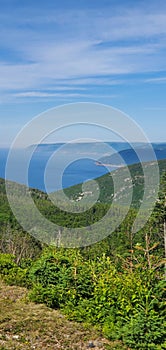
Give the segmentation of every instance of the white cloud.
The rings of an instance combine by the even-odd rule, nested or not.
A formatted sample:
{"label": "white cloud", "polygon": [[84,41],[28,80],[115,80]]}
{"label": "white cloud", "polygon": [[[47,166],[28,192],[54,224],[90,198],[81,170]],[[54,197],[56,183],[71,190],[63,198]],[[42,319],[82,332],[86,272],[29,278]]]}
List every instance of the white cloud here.
{"label": "white cloud", "polygon": [[155,78],[146,79],[145,81],[147,83],[165,83],[166,81],[166,77],[157,77]]}
{"label": "white cloud", "polygon": [[53,97],[54,98],[66,99],[71,98],[84,98],[82,97],[88,98],[97,97],[116,98],[117,96],[118,95],[108,94],[96,96],[95,97],[94,93],[86,93],[88,94],[82,93],[73,93],[67,92],[59,93],[61,92],[54,93],[43,91],[29,91],[25,92],[17,93],[13,94],[13,97],[20,98],[44,98],[48,99]]}
{"label": "white cloud", "polygon": [[[3,61],[0,65],[0,91],[5,94],[19,90],[14,96],[24,97],[46,97],[46,92],[41,92],[54,86],[56,91],[52,93],[52,98],[63,89],[60,85],[65,81],[66,89],[76,91],[76,85],[82,85],[88,89],[89,84],[109,84],[107,85],[119,84],[124,81],[126,75],[138,73],[164,70],[166,66],[164,53],[166,49],[166,13],[156,12],[147,13],[144,7],[142,10],[136,9],[132,10],[126,9],[123,14],[115,14],[106,10],[102,10],[100,14],[98,10],[88,11],[58,11],[54,13],[49,12],[44,15],[39,11],[32,15],[22,12],[22,15],[15,17],[9,14],[10,20],[9,25],[6,26],[7,18],[0,14],[1,22],[0,26],[1,34],[0,44],[6,55]],[[34,89],[42,91],[39,93],[33,91]],[[158,81],[152,79],[148,82]],[[51,92],[47,93],[51,98]],[[16,55],[16,59],[12,58]],[[76,96],[75,92],[72,96]],[[110,79],[109,76],[114,77]]]}

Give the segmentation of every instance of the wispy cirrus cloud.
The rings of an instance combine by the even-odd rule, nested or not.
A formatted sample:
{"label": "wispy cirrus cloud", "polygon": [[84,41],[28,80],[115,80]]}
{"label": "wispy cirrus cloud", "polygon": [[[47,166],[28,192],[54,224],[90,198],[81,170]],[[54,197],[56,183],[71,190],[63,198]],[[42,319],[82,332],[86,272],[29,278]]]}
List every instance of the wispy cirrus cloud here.
{"label": "wispy cirrus cloud", "polygon": [[[60,100],[64,100],[71,98],[78,99],[76,98],[81,98],[83,97],[87,99],[95,97],[95,98],[99,97],[98,95],[95,95],[92,91],[91,93],[75,92],[72,93],[67,91],[61,92],[59,91],[54,93],[45,91],[25,91],[27,92],[22,92],[13,94],[13,96],[19,99],[33,98],[34,99],[40,99],[40,98],[48,100],[52,98],[57,98]],[[102,95],[100,93],[100,97],[100,98],[104,97],[111,99],[113,99],[117,97],[117,95],[106,94]]]}
{"label": "wispy cirrus cloud", "polygon": [[[32,9],[27,6],[18,8],[16,16],[12,13],[0,14],[0,28],[1,32],[0,45],[2,51],[0,66],[0,88],[2,95],[10,96],[14,98],[39,98],[59,96],[65,80],[66,97],[86,96],[83,91],[86,87],[87,95],[91,84],[106,85],[110,86],[125,83],[125,79],[135,74],[162,71],[166,69],[165,57],[166,49],[166,15],[163,11],[151,8],[149,13],[145,5],[140,9],[138,5],[133,8],[123,6],[114,8],[79,9],[67,9],[45,7],[45,12],[38,7]],[[50,93],[45,91],[51,89]]]}
{"label": "wispy cirrus cloud", "polygon": [[145,80],[146,83],[166,83],[166,77],[157,77],[153,78],[150,78]]}

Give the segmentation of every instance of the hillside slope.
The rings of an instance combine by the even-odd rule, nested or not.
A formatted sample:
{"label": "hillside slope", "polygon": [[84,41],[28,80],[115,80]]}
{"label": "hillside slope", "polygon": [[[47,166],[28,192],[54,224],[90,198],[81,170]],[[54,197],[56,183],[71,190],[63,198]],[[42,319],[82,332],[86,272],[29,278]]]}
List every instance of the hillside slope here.
{"label": "hillside slope", "polygon": [[[65,200],[62,204],[64,209],[60,209],[54,205],[46,193],[33,189],[28,190],[30,193],[36,205],[40,211],[45,217],[61,226],[72,227],[78,227],[87,226],[99,220],[108,209],[114,198],[114,203],[121,207],[128,203],[128,196],[130,191],[133,191],[131,207],[135,208],[139,208],[140,204],[141,204],[144,192],[144,175],[142,169],[141,164],[137,164],[119,169],[96,179],[96,181],[99,191],[99,196],[95,205],[85,207],[89,203],[95,203],[93,196],[91,180],[86,183],[86,190],[83,191],[82,184],[76,185],[66,189],[65,190],[66,195],[75,202],[74,204],[76,209],[74,213],[68,212]],[[5,181],[0,178],[0,224],[2,225],[10,223],[12,227],[18,227],[18,223],[14,217],[8,203],[5,191]],[[149,199],[154,196],[153,189],[151,185],[151,181],[153,178],[153,166],[155,166],[154,162],[145,163],[148,170],[146,174],[149,174],[148,180],[149,186],[147,193]],[[18,184],[14,185],[15,195],[15,203],[21,207],[22,207],[22,193],[28,189],[25,186]],[[32,224],[32,218],[34,221],[34,227],[35,225],[35,214],[27,215],[23,213],[25,216],[25,220],[31,228]],[[157,163],[159,164],[160,176],[166,170],[166,160],[162,160]],[[79,200],[83,206],[85,198],[84,212],[77,212],[77,204]],[[61,199],[61,191],[56,192],[56,196],[60,195],[60,201]],[[9,181],[9,185],[12,189],[13,184]],[[114,182],[116,179],[116,189],[114,189]]]}
{"label": "hillside slope", "polygon": [[[132,187],[133,190],[132,207],[138,208],[142,200],[144,192],[144,176],[141,164],[134,164],[127,167],[123,167],[119,169],[106,174],[96,179],[100,190],[100,194],[98,202],[103,203],[111,203],[114,195],[115,202],[121,199],[121,203],[123,206],[126,202],[126,199],[128,195],[129,189]],[[70,198],[76,199],[82,196],[83,198],[82,184],[79,184],[66,189],[65,190],[66,195]],[[149,162],[145,163],[146,168],[148,173],[150,174],[149,180],[149,184],[153,176],[153,166],[157,166],[155,162]],[[163,172],[166,171],[166,159],[158,161],[160,176],[162,176]],[[114,182],[116,179],[116,186],[117,190],[114,194]],[[149,191],[148,196],[154,195],[151,192],[151,187],[149,187]],[[89,188],[91,188],[91,183],[89,180]],[[89,194],[89,200],[91,200],[91,196]]]}

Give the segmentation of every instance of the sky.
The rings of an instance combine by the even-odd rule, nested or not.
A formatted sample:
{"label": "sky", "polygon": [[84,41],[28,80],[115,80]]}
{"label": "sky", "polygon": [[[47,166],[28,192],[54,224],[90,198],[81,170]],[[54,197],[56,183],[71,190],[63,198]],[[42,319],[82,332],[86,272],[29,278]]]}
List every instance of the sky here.
{"label": "sky", "polygon": [[7,0],[0,0],[0,139],[0,147],[8,147],[22,127],[35,116],[51,108],[69,103],[82,102],[95,102],[108,105],[121,110],[127,114],[141,126],[151,141],[156,142],[166,142],[166,4],[165,0],[134,0],[47,0],[34,1]]}

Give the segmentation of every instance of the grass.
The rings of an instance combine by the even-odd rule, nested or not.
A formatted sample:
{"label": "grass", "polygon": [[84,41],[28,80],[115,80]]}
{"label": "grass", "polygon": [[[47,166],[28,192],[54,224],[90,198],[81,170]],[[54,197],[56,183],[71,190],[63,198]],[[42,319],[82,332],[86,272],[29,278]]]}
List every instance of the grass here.
{"label": "grass", "polygon": [[121,343],[112,343],[102,337],[96,330],[91,327],[77,323],[68,321],[59,311],[50,309],[44,305],[29,302],[27,295],[27,289],[15,286],[7,286],[2,282],[0,280],[0,350],[17,350],[21,349],[28,350],[52,349],[57,350],[61,349],[68,350],[83,350],[90,349],[90,343],[94,345],[94,350],[124,350],[126,349]]}

